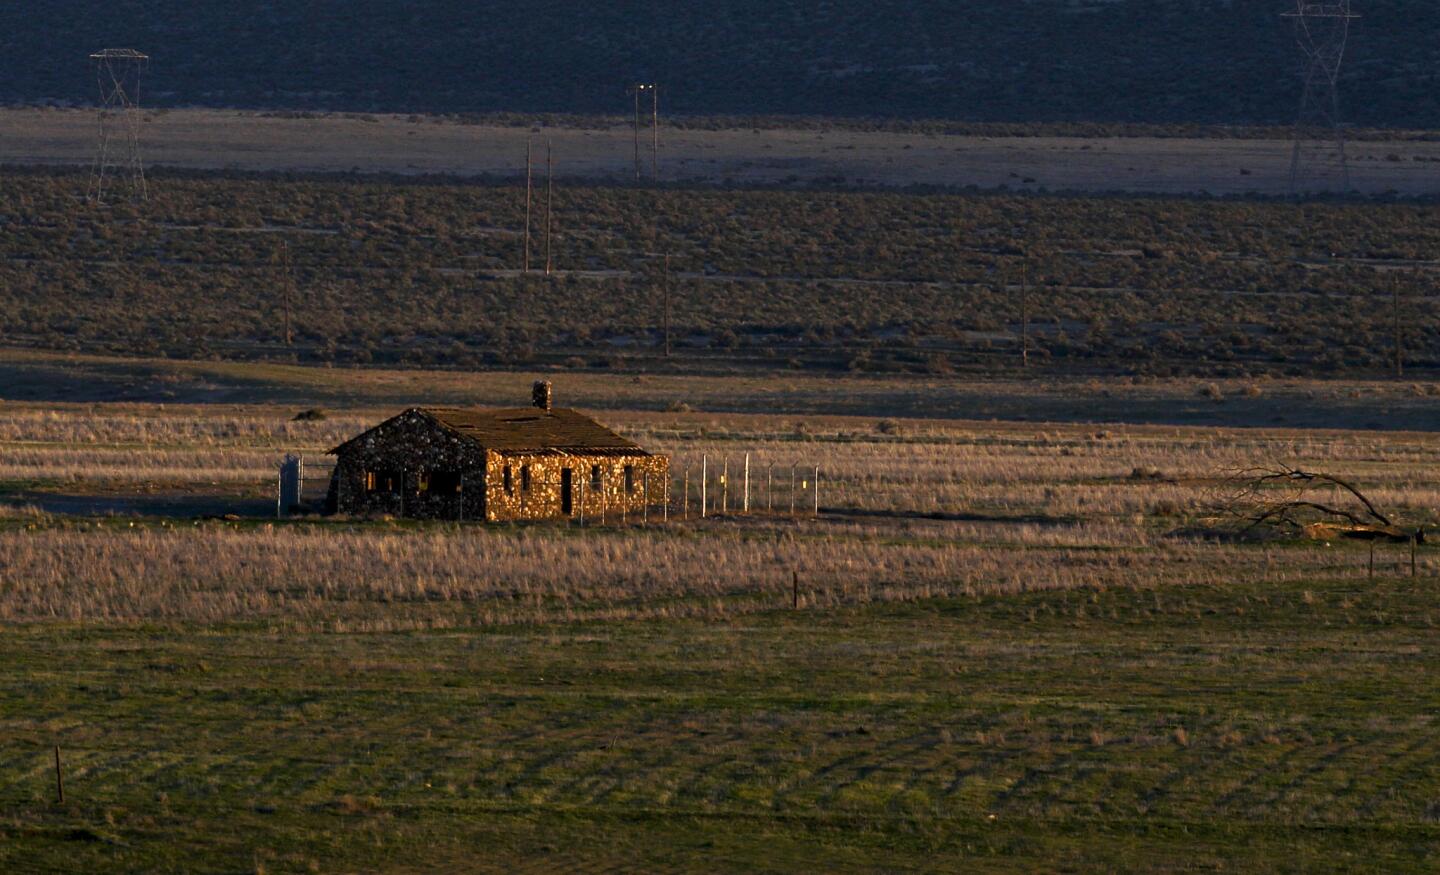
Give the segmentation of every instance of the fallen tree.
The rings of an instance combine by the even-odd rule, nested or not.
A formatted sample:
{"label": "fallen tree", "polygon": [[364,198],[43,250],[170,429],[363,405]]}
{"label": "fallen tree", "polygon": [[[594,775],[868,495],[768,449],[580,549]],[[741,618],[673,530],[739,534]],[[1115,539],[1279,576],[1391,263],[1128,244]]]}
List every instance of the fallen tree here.
{"label": "fallen tree", "polygon": [[1283,466],[1270,467],[1246,469],[1227,479],[1227,493],[1221,502],[1220,511],[1243,524],[1245,534],[1251,534],[1266,527],[1318,540],[1349,539],[1425,543],[1424,528],[1406,529],[1379,508],[1365,493],[1352,483],[1334,475]]}

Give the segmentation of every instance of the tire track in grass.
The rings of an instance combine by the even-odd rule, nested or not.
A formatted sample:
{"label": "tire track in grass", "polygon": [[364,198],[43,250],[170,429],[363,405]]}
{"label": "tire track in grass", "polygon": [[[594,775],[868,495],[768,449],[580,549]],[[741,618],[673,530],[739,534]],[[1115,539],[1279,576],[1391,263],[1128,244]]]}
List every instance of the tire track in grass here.
{"label": "tire track in grass", "polygon": [[1259,792],[1262,780],[1279,770],[1289,768],[1290,764],[1301,752],[1301,748],[1295,744],[1279,753],[1278,759],[1271,760],[1262,758],[1261,762],[1252,768],[1242,771],[1237,778],[1239,782],[1234,789],[1222,795],[1209,806],[1209,811],[1217,815],[1235,816],[1239,813],[1236,809],[1243,809],[1246,798],[1255,795]]}
{"label": "tire track in grass", "polygon": [[[935,737],[928,731],[881,743],[872,743],[815,771],[806,785],[817,788],[828,788],[816,800],[816,805],[827,806],[833,804],[848,790],[868,780],[871,776],[891,769],[898,763],[926,749],[925,740]],[[851,777],[842,778],[847,772]],[[831,781],[832,776],[838,779]]]}
{"label": "tire track in grass", "polygon": [[1302,788],[1309,778],[1322,772],[1335,760],[1358,745],[1342,743],[1332,744],[1313,750],[1297,749],[1296,756],[1287,759],[1287,765],[1294,764],[1295,768],[1284,775],[1276,774],[1274,769],[1265,770],[1265,777],[1274,777],[1273,781],[1258,781],[1256,786],[1259,793],[1251,806],[1239,813],[1245,816],[1253,817],[1261,814],[1272,817],[1280,815],[1285,809],[1286,798]]}
{"label": "tire track in grass", "polygon": [[1377,810],[1387,801],[1393,799],[1404,799],[1403,788],[1417,785],[1417,776],[1421,776],[1420,786],[1424,786],[1423,777],[1428,776],[1432,785],[1440,782],[1440,733],[1431,733],[1419,737],[1402,752],[1390,758],[1384,767],[1373,770],[1375,774],[1386,775],[1389,779],[1382,786],[1377,786],[1360,806],[1360,815],[1369,818],[1377,817]]}

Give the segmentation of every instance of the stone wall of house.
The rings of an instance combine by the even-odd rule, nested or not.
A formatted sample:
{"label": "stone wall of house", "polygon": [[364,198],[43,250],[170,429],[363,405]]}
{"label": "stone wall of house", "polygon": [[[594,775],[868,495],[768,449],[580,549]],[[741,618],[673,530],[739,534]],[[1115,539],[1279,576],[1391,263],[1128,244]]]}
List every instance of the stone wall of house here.
{"label": "stone wall of house", "polygon": [[[644,512],[648,474],[649,505],[656,507],[664,503],[669,472],[669,458],[662,456],[608,456],[506,454],[490,452],[487,459],[486,480],[486,518],[495,521],[548,519],[563,517],[563,472],[567,469],[572,472],[571,518],[579,518],[582,507],[586,521],[618,522],[639,517]],[[600,489],[595,487],[597,466]],[[505,470],[510,469],[508,485]],[[525,485],[527,468],[529,488]]]}
{"label": "stone wall of house", "polygon": [[[470,442],[454,436],[418,413],[410,412],[354,440],[338,458],[334,478],[335,509],[341,513],[360,515],[388,515],[427,519],[483,519],[485,515],[485,454]],[[397,490],[369,490],[366,481],[369,473],[376,473],[380,479],[396,479]]]}

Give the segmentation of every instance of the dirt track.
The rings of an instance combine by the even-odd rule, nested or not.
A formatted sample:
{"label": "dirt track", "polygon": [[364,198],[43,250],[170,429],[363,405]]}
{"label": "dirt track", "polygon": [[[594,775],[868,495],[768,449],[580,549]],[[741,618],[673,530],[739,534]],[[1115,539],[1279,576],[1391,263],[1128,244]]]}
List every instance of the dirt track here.
{"label": "dirt track", "polygon": [[[661,172],[664,179],[761,183],[814,180],[894,187],[922,184],[962,187],[1172,193],[1284,193],[1288,185],[1289,145],[1275,140],[994,138],[849,132],[663,130]],[[401,117],[286,119],[233,111],[179,110],[146,114],[143,149],[149,164],[209,169],[382,172],[503,175],[520,173],[526,138],[553,141],[560,176],[633,179],[633,145],[628,127],[605,130],[549,129],[534,134],[526,128],[462,125]],[[0,162],[11,164],[86,164],[92,159],[97,121],[93,111],[27,109],[0,111]],[[1430,193],[1440,191],[1440,142],[1359,142],[1351,145],[1353,185],[1361,192]]]}

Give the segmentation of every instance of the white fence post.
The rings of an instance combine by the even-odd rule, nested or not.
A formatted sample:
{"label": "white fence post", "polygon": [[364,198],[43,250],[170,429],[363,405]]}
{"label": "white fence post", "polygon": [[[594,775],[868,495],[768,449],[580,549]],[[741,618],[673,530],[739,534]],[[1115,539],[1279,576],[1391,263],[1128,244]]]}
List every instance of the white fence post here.
{"label": "white fence post", "polygon": [[750,512],[750,454],[746,452],[744,460],[743,510],[746,515]]}

